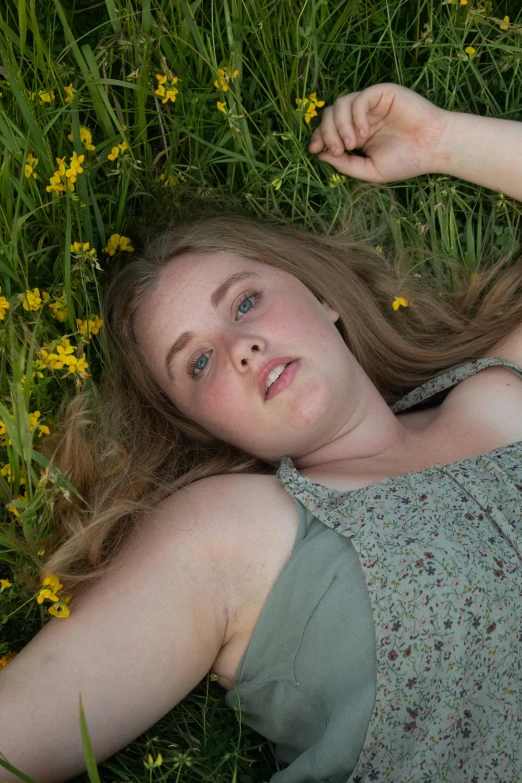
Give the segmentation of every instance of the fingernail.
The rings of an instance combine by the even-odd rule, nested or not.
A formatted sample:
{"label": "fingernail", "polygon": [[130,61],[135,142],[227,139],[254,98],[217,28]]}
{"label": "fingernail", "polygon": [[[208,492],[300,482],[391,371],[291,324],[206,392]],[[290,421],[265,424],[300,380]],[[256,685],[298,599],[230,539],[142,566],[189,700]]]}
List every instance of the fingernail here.
{"label": "fingernail", "polygon": [[330,147],[330,151],[332,154],[336,152],[337,148],[335,145]]}
{"label": "fingernail", "polygon": [[346,137],[344,140],[345,145],[346,147],[350,147],[352,143],[352,141],[350,137]]}
{"label": "fingernail", "polygon": [[366,130],[364,128],[360,128],[359,130],[359,134],[362,136],[365,136],[366,134]]}

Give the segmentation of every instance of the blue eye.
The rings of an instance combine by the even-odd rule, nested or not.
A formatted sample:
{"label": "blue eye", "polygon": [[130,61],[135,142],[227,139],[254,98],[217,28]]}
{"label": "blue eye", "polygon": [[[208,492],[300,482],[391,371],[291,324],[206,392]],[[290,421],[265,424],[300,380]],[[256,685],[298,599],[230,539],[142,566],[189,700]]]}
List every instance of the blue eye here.
{"label": "blue eye", "polygon": [[[194,379],[199,378],[208,364],[208,359],[201,367],[200,360],[210,355],[205,353],[200,355],[193,361],[189,362],[187,370],[189,375]],[[244,315],[251,311],[256,305],[255,301],[245,310],[240,309],[245,303],[249,303],[252,300],[258,300],[262,297],[260,292],[253,291],[245,293],[242,298],[236,309],[236,312]]]}

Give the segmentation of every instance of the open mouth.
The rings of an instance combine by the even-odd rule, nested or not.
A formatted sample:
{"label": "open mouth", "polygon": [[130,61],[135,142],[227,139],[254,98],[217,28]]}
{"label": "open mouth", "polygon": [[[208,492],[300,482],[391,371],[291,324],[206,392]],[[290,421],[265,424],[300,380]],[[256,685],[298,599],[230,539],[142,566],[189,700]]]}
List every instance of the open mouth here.
{"label": "open mouth", "polygon": [[270,386],[267,390],[265,396],[265,401],[270,399],[290,385],[298,371],[298,360],[294,360],[286,365],[284,370],[274,382]]}

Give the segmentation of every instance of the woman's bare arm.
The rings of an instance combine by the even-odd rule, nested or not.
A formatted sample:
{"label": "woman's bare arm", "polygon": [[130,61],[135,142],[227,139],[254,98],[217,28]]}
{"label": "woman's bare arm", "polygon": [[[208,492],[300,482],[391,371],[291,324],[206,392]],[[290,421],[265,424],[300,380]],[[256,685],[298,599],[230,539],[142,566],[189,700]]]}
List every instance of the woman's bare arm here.
{"label": "woman's bare arm", "polygon": [[[0,751],[11,764],[40,783],[61,783],[85,770],[79,723],[79,701],[80,691],[96,761],[105,760],[145,731],[175,706],[208,672],[229,635],[228,625],[230,590],[226,532],[232,530],[234,508],[241,508],[233,481],[220,491],[222,503],[216,505],[216,477],[199,481],[164,501],[118,555],[118,571],[105,577],[71,603],[71,617],[52,619],[0,674]],[[19,778],[0,767],[0,782],[19,783]]]}
{"label": "woman's bare arm", "polygon": [[522,202],[522,122],[493,118],[458,112],[448,112],[448,123],[441,139],[433,171],[437,173],[449,174],[502,193]]}
{"label": "woman's bare arm", "polygon": [[[345,175],[370,182],[381,183],[398,181],[428,173],[449,174],[489,188],[522,201],[522,122],[492,118],[441,109],[412,90],[393,83],[382,83],[342,96],[323,110],[320,124],[313,132],[309,146],[310,151]],[[350,154],[355,150],[362,150],[364,156]]]}

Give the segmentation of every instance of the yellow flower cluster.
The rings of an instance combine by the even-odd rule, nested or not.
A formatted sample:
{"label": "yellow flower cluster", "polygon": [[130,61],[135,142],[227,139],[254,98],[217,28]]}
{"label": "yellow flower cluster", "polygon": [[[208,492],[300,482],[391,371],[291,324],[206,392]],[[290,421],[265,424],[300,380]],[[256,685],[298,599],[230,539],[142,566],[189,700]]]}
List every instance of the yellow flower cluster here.
{"label": "yellow flower cluster", "polygon": [[400,306],[407,307],[408,305],[408,300],[404,298],[400,297],[395,297],[392,306],[394,310],[398,310]]}
{"label": "yellow flower cluster", "polygon": [[97,334],[105,322],[96,315],[86,320],[76,319],[76,322],[78,326],[78,330],[83,337],[89,342],[92,336]]}
{"label": "yellow flower cluster", "polygon": [[167,103],[170,99],[173,103],[176,101],[176,97],[179,91],[174,85],[178,83],[178,78],[174,76],[170,82],[167,80],[167,76],[159,74],[155,75],[159,83],[155,93],[163,98],[162,103]]}
{"label": "yellow flower cluster", "polygon": [[[4,655],[0,657],[0,670],[6,666],[7,666],[10,661],[17,655],[17,651],[9,651]],[[3,582],[8,580],[0,580],[1,581]]]}
{"label": "yellow flower cluster", "polygon": [[334,173],[335,174],[332,174],[329,180],[328,185],[330,188],[336,188],[345,178],[338,174]]}
{"label": "yellow flower cluster", "polygon": [[[84,145],[86,150],[92,151],[96,149],[95,145],[92,144],[92,133],[87,127],[81,126],[80,129],[80,142]],[[70,133],[67,138],[73,143],[74,138],[72,133]]]}
{"label": "yellow flower cluster", "polygon": [[26,289],[22,303],[23,307],[26,311],[38,311],[42,306],[42,296],[45,300],[45,291],[41,297],[40,293],[39,288],[34,288],[33,291],[27,290]]}
{"label": "yellow flower cluster", "polygon": [[48,368],[54,371],[64,368],[65,365],[71,374],[77,373],[80,377],[85,378],[90,377],[86,371],[88,367],[88,363],[83,355],[79,358],[75,355],[75,349],[70,343],[69,338],[61,338],[60,342],[56,346],[55,351],[49,346],[43,348],[38,352],[39,360],[37,363],[38,369]]}
{"label": "yellow flower cluster", "polygon": [[[4,320],[6,311],[10,308],[10,304],[4,295],[0,296],[0,320]],[[0,293],[1,291],[1,286],[0,288]]]}
{"label": "yellow flower cluster", "polygon": [[115,146],[111,149],[111,153],[108,154],[108,159],[112,161],[116,159],[120,153],[120,151],[125,151],[128,147],[127,143],[124,141],[116,146]]}
{"label": "yellow flower cluster", "polygon": [[173,172],[169,172],[168,176],[166,178],[165,173],[160,174],[159,179],[164,183],[164,187],[177,185],[178,181],[177,176]]}
{"label": "yellow flower cluster", "polygon": [[115,255],[118,250],[129,252],[134,252],[134,248],[130,245],[130,238],[117,234],[112,234],[109,239],[106,247],[102,249],[102,252],[106,253],[111,256]]}
{"label": "yellow flower cluster", "polygon": [[509,28],[509,23],[510,19],[509,16],[505,16],[502,22],[499,23],[501,31],[502,30],[508,30]]}
{"label": "yellow flower cluster", "polygon": [[275,178],[275,179],[271,181],[271,184],[274,189],[274,190],[279,191],[281,187],[282,183],[282,179],[280,178]]}
{"label": "yellow flower cluster", "polygon": [[[17,518],[19,523],[22,524],[24,523],[24,520],[20,513],[20,512],[16,506],[11,504],[6,506],[7,510],[13,514]],[[28,500],[27,493],[25,491],[23,495],[17,495],[16,500],[22,501],[26,504]]]}
{"label": "yellow flower cluster", "polygon": [[65,295],[60,296],[62,297],[57,297],[55,302],[48,305],[52,312],[53,317],[60,322],[66,322],[68,315],[68,310]]}
{"label": "yellow flower cluster", "polygon": [[[40,90],[38,94],[39,98],[42,103],[51,103],[55,98],[55,94],[54,90],[45,91]],[[32,101],[35,99],[36,93],[31,91],[30,96]]]}
{"label": "yellow flower cluster", "polygon": [[466,47],[464,51],[471,57],[474,53],[475,55],[476,50],[473,46],[469,45],[471,46]]}
{"label": "yellow flower cluster", "polygon": [[33,157],[32,153],[28,153],[26,160],[26,163],[24,169],[24,174],[26,178],[31,178],[29,177],[37,178],[37,174],[35,170],[38,163],[38,158]]}
{"label": "yellow flower cluster", "polygon": [[[14,477],[12,473],[10,464],[9,463],[5,465],[0,469],[0,475],[4,476],[10,484],[14,482]],[[25,484],[25,478],[22,476],[20,476],[20,485]]]}
{"label": "yellow flower cluster", "polygon": [[67,96],[64,100],[65,103],[69,103],[73,100],[75,92],[75,91],[71,82],[71,84],[67,86],[64,85],[64,92],[65,92]]}
{"label": "yellow flower cluster", "polygon": [[214,83],[215,89],[221,89],[224,93],[229,89],[228,84],[229,81],[233,81],[239,74],[239,70],[235,69],[232,73],[227,67],[225,68],[218,68],[218,76],[219,82],[217,79]]}
{"label": "yellow flower cluster", "polygon": [[90,242],[81,243],[76,241],[70,245],[70,253],[84,253],[90,256],[97,254],[95,248],[90,248]]}
{"label": "yellow flower cluster", "polygon": [[305,110],[305,122],[308,123],[310,122],[311,118],[317,116],[316,108],[324,106],[325,101],[317,101],[316,92],[315,92],[306,97],[303,99],[297,98],[296,101],[298,108],[296,111],[300,111]]}
{"label": "yellow flower cluster", "polygon": [[40,411],[36,411],[28,414],[29,416],[30,431],[32,432],[38,425],[39,432],[38,437],[42,437],[43,434],[49,435],[50,433],[49,427],[47,425],[39,424],[38,421],[41,415]]}
{"label": "yellow flower cluster", "polygon": [[49,600],[55,602],[48,610],[51,615],[61,618],[67,618],[71,614],[68,605],[72,597],[64,598],[57,595],[63,587],[56,575],[51,574],[42,581],[43,586],[40,590],[37,596],[37,600],[38,604],[42,604],[44,600]]}
{"label": "yellow flower cluster", "polygon": [[[239,69],[232,71],[227,68],[218,68],[218,79],[214,83],[215,89],[221,89],[224,93],[229,89],[228,82],[234,80],[239,74]],[[218,110],[226,114],[228,113],[227,110],[226,103],[218,100],[216,103]]]}
{"label": "yellow flower cluster", "polygon": [[79,156],[74,151],[70,158],[69,169],[65,162],[66,158],[55,158],[58,164],[58,168],[50,179],[50,184],[46,188],[47,192],[53,191],[57,193],[65,191],[74,192],[77,176],[84,171],[82,164],[85,158],[83,154]]}
{"label": "yellow flower cluster", "polygon": [[161,753],[159,753],[155,761],[154,761],[152,756],[149,752],[146,762],[143,762],[146,769],[151,770],[160,767],[163,763],[163,758]]}

